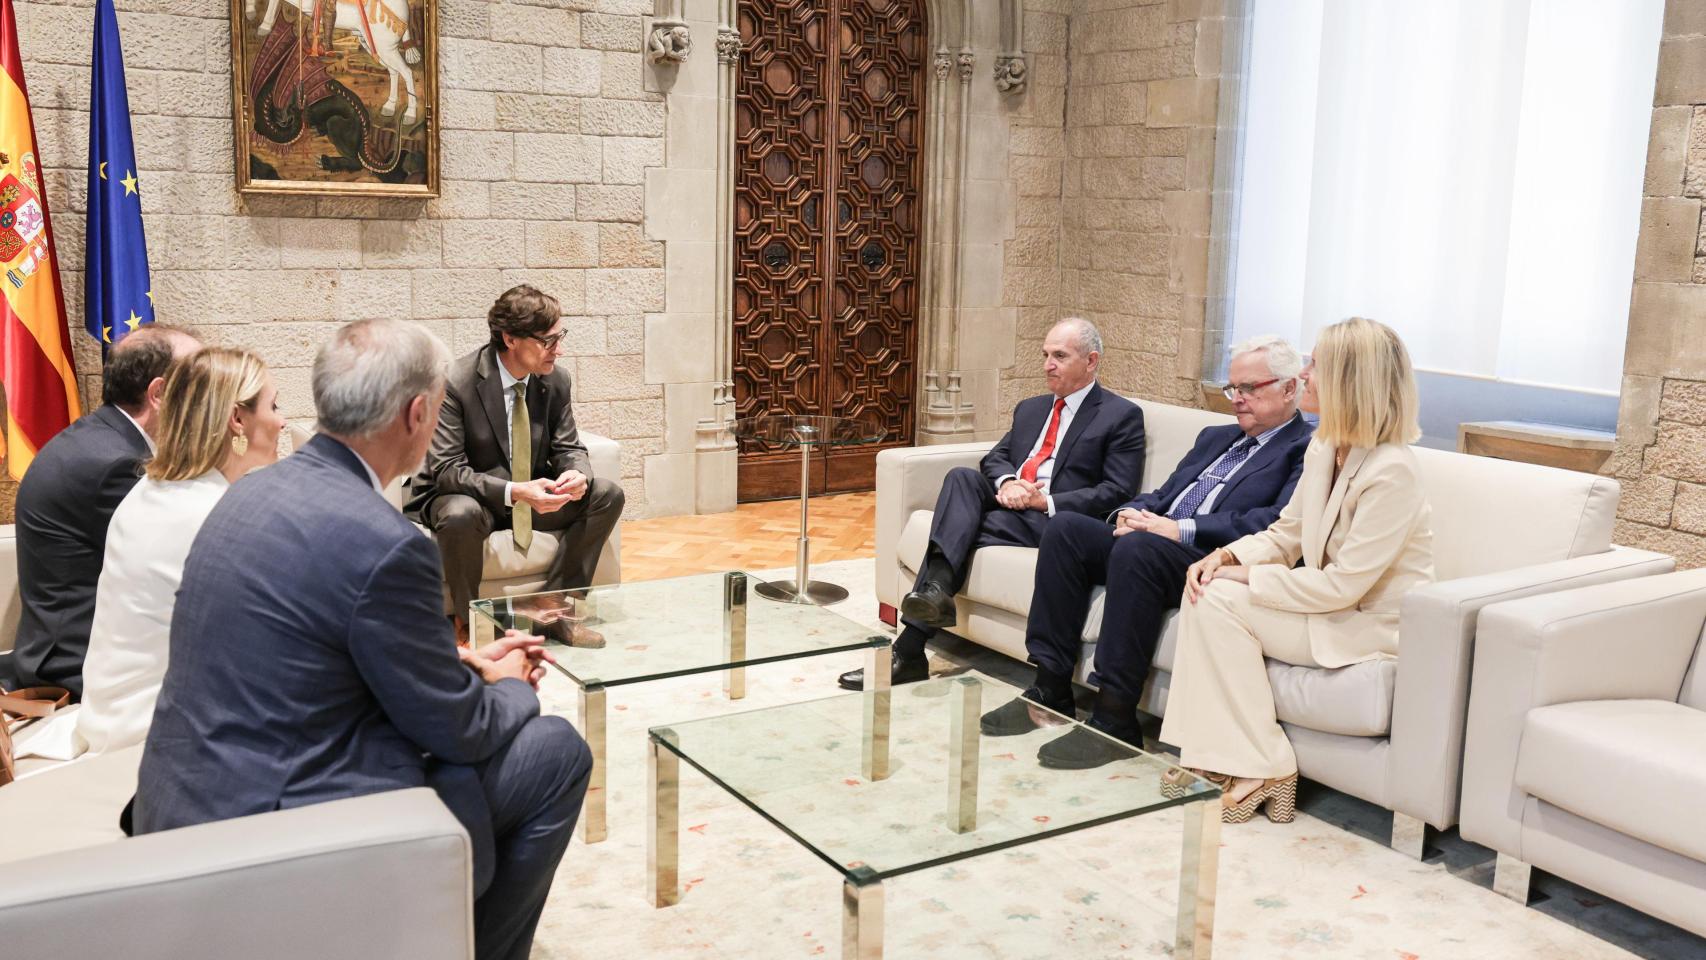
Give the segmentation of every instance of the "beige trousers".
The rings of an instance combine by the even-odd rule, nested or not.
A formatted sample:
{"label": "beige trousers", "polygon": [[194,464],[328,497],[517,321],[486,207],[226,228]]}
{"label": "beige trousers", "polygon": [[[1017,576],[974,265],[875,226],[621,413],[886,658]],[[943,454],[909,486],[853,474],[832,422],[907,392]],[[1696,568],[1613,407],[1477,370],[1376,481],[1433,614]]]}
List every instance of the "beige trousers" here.
{"label": "beige trousers", "polygon": [[1319,666],[1311,652],[1306,615],[1257,606],[1246,584],[1216,579],[1197,603],[1182,602],[1175,657],[1160,740],[1181,749],[1181,765],[1242,778],[1278,778],[1297,772],[1296,754],[1278,722],[1264,657],[1304,666]]}

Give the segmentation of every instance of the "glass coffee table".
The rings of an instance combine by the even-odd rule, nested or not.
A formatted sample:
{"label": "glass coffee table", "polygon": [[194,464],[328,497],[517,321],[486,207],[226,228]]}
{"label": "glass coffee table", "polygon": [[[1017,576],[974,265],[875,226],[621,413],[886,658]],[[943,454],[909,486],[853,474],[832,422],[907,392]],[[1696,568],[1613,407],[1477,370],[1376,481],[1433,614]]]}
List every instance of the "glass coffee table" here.
{"label": "glass coffee table", "polygon": [[[606,689],[699,673],[724,672],[724,693],[731,701],[745,697],[745,667],[853,650],[868,650],[866,666],[870,689],[888,686],[890,638],[824,608],[809,605],[747,604],[749,575],[731,572],[478,600],[470,604],[471,643],[481,647],[512,628],[545,636],[557,670],[578,686],[579,726],[595,761],[580,821],[585,843],[606,839]],[[600,649],[567,645],[568,624],[583,623],[602,634],[607,644]]]}
{"label": "glass coffee table", "polygon": [[980,734],[979,715],[1019,694],[1014,687],[973,675],[948,678],[652,728],[649,732],[650,810],[648,840],[648,893],[657,908],[680,900],[679,829],[679,763],[686,762],[840,873],[843,878],[843,959],[874,960],[883,954],[883,880],[1179,805],[1185,827],[1174,958],[1208,958],[1211,950],[1221,808],[1218,789],[1160,758],[1129,747],[1129,756],[1093,770],[1042,769],[1034,759],[1035,746],[1080,724],[1054,713],[1057,724],[1021,737],[990,737]]}

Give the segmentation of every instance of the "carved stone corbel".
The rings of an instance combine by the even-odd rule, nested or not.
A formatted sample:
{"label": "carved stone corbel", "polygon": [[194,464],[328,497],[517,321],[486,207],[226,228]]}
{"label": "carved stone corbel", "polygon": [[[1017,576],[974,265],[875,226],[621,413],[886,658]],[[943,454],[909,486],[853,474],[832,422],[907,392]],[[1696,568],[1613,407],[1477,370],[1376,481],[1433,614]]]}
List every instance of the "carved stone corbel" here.
{"label": "carved stone corbel", "polygon": [[1027,85],[1028,71],[1023,48],[1023,17],[1022,0],[1001,0],[1000,14],[1001,50],[995,61],[994,76],[996,87],[1001,93],[1022,94]]}
{"label": "carved stone corbel", "polygon": [[719,63],[736,63],[739,59],[743,45],[739,32],[733,28],[719,28],[716,44]]}
{"label": "carved stone corbel", "polygon": [[690,30],[685,20],[685,0],[656,0],[653,24],[645,44],[647,61],[653,65],[678,65],[686,61],[692,52],[693,44]]}
{"label": "carved stone corbel", "polygon": [[962,83],[969,83],[974,74],[975,66],[975,54],[969,49],[964,49],[957,56],[959,71],[959,76]]}

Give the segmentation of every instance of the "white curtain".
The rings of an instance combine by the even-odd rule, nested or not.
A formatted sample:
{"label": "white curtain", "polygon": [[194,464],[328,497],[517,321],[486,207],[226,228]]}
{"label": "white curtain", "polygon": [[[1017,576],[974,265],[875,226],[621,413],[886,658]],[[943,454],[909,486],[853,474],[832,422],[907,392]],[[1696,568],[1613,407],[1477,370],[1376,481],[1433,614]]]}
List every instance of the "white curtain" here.
{"label": "white curtain", "polygon": [[1663,0],[1255,0],[1232,291],[1233,339],[1275,331],[1309,348],[1319,327],[1351,315],[1372,316],[1400,330],[1422,369],[1584,390],[1618,392]]}

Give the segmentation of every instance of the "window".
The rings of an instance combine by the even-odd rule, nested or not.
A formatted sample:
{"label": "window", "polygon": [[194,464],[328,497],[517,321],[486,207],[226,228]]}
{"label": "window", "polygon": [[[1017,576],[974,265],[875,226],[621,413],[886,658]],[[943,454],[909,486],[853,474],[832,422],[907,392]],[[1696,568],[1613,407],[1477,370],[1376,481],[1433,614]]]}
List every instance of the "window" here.
{"label": "window", "polygon": [[1254,0],[1232,258],[1228,342],[1267,331],[1291,337],[1306,351],[1319,327],[1354,314],[1383,320],[1405,336],[1418,367],[1433,374],[1594,394],[1613,403],[1619,387],[1664,0],[1429,0],[1425,3],[1358,0]]}

